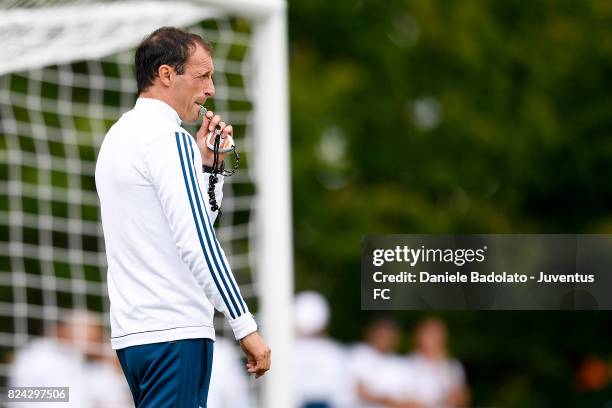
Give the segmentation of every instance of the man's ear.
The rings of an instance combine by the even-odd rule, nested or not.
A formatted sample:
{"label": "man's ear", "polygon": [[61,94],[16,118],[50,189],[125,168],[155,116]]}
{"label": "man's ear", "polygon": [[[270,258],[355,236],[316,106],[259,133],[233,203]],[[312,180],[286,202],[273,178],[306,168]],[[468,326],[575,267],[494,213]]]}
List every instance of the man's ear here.
{"label": "man's ear", "polygon": [[174,80],[175,74],[175,70],[171,66],[164,64],[165,65],[161,65],[158,69],[158,76],[161,82],[164,86],[169,87],[172,83]]}

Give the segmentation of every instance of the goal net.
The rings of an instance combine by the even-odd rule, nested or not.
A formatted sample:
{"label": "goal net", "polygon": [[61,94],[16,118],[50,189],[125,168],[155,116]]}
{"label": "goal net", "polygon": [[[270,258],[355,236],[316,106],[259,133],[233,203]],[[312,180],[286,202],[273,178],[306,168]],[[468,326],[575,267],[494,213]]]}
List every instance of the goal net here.
{"label": "goal net", "polygon": [[[148,33],[163,25],[181,26],[213,42],[216,96],[205,105],[234,126],[242,166],[234,177],[226,178],[222,210],[217,232],[249,307],[256,313],[264,334],[269,337],[276,356],[288,352],[291,269],[286,92],[285,42],[284,35],[284,2],[246,1],[151,1],[17,0],[0,4],[0,39],[3,49],[0,64],[0,361],[0,384],[6,384],[10,355],[27,342],[53,330],[60,318],[72,310],[87,310],[97,313],[104,325],[109,323],[104,244],[94,180],[95,157],[107,129],[136,102],[136,86],[133,65],[134,48]],[[264,407],[289,406],[281,393],[274,403],[264,390]],[[287,365],[282,361],[269,382],[277,382]],[[229,330],[219,315],[215,324],[219,333]],[[261,125],[267,114],[277,127]],[[274,171],[268,172],[269,160],[274,161]],[[271,138],[264,152],[263,138]]]}

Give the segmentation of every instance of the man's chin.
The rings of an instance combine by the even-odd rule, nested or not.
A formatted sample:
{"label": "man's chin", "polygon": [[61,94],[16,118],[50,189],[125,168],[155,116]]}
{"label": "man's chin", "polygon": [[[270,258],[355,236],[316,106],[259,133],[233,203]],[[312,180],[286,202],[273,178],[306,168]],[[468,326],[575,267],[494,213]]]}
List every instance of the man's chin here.
{"label": "man's chin", "polygon": [[181,119],[183,120],[182,121],[188,124],[193,124],[198,121],[199,117],[199,109],[195,111],[190,111],[186,117]]}

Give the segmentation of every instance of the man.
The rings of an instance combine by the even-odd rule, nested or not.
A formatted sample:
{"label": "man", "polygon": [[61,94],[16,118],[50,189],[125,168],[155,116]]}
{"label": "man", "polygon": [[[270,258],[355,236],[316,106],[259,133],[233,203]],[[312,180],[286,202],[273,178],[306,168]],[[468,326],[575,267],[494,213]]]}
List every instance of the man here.
{"label": "man", "polygon": [[411,401],[413,405],[399,404],[395,406],[402,408],[407,406],[430,407],[461,407],[468,406],[470,397],[469,390],[466,381],[464,369],[459,361],[449,356],[447,348],[447,329],[445,323],[437,318],[426,318],[418,324],[415,333],[415,351],[408,355],[405,379],[405,400]]}
{"label": "man", "polygon": [[[232,134],[232,128],[211,112],[207,112],[195,141],[180,125],[182,121],[193,122],[198,119],[200,107],[210,97],[214,96],[213,67],[210,45],[199,36],[176,28],[164,27],[155,31],[140,44],[135,55],[136,73],[139,97],[134,108],[125,114],[110,129],[103,142],[96,165],[96,183],[101,205],[108,264],[108,282],[111,305],[112,346],[116,350],[137,407],[205,407],[210,377],[214,336],[213,307],[224,313],[247,358],[247,371],[259,377],[270,368],[270,351],[257,332],[257,325],[241,295],[223,251],[220,247],[213,228],[216,212],[210,211],[208,199],[208,177],[203,171],[211,171],[213,152],[207,148],[206,137],[210,130],[220,129],[223,139]],[[216,200],[220,203],[223,181],[221,176],[216,189]]]}
{"label": "man", "polygon": [[[130,400],[128,388],[111,353],[105,341],[102,327],[96,316],[86,310],[76,310],[62,316],[58,323],[41,337],[30,342],[16,352],[10,368],[9,383],[11,387],[69,387],[69,401],[65,403],[57,403],[52,405],[65,408],[115,408],[128,406]],[[48,407],[49,403],[33,402],[27,407]],[[17,402],[7,405],[14,408],[23,407],[23,403]]]}
{"label": "man", "polygon": [[332,408],[355,407],[350,391],[350,386],[347,356],[345,351],[339,344],[326,334],[330,311],[327,300],[318,292],[306,291],[296,295],[294,305],[294,318],[296,333],[293,356],[294,391],[297,408]]}
{"label": "man", "polygon": [[374,408],[393,407],[392,403],[401,391],[401,368],[400,359],[396,353],[401,337],[401,330],[396,321],[386,316],[379,316],[369,323],[366,330],[365,343],[357,344],[350,353],[350,363],[351,379],[357,402],[352,406],[362,408]]}

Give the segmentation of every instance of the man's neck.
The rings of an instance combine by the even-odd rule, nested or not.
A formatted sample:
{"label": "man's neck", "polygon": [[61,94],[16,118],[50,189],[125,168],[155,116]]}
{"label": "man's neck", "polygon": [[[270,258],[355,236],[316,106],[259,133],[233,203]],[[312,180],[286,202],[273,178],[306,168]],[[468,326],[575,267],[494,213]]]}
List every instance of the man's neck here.
{"label": "man's neck", "polygon": [[173,100],[170,96],[151,88],[150,89],[142,92],[137,97],[144,98],[156,99],[165,103],[175,110],[178,115],[178,111],[175,104]]}

